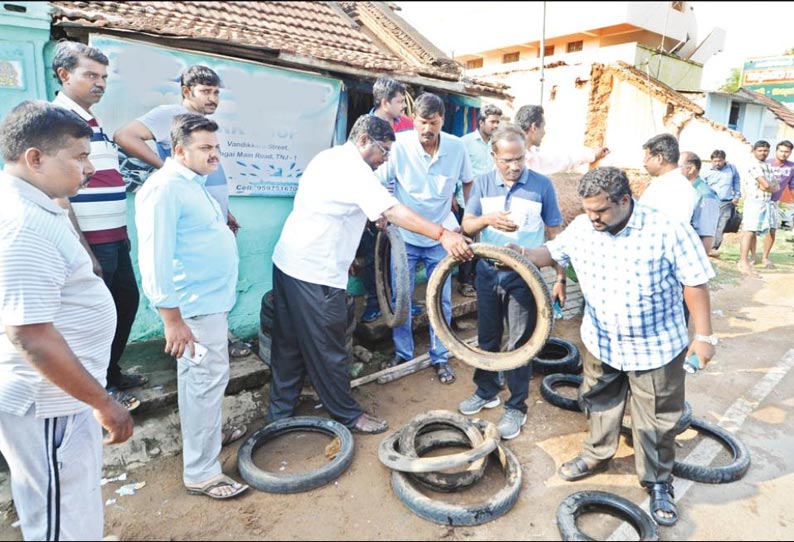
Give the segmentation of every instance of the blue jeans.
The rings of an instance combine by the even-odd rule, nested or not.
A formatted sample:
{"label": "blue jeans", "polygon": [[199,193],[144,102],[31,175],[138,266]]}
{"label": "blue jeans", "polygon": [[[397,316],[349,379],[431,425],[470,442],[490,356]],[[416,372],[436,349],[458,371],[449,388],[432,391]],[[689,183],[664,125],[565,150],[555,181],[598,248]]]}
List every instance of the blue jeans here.
{"label": "blue jeans", "polygon": [[139,292],[130,257],[130,244],[128,240],[115,242],[90,245],[91,250],[98,261],[102,270],[104,281],[113,298],[117,315],[117,325],[112,344],[107,374],[107,388],[118,387],[122,374],[119,361],[126,347],[129,336],[139,304]]}
{"label": "blue jeans", "polygon": [[[412,299],[415,286],[415,268],[419,261],[424,262],[428,281],[437,265],[447,254],[446,250],[439,244],[429,247],[420,247],[405,242],[410,280],[410,293]],[[406,321],[402,326],[393,329],[393,340],[395,348],[395,354],[399,356],[404,360],[411,360],[414,356],[414,342],[412,328],[412,317],[410,310]],[[433,365],[447,362],[449,357],[448,349],[439,341],[432,326],[429,324],[430,344],[429,354]],[[447,323],[451,323],[451,282],[448,276],[442,289],[442,310]],[[392,280],[392,286],[394,291],[394,280]],[[392,278],[396,274],[392,272]]]}

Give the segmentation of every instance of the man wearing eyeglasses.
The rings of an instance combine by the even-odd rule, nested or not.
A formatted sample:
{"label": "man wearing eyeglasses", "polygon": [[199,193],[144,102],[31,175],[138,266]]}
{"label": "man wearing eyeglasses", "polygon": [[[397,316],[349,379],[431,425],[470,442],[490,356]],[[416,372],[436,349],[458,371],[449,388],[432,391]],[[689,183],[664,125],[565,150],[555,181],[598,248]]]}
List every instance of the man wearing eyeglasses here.
{"label": "man wearing eyeglasses", "polygon": [[642,147],[645,153],[643,163],[646,170],[654,178],[639,198],[640,203],[666,214],[669,219],[690,224],[698,201],[698,194],[690,182],[682,173],[678,165],[680,156],[678,140],[671,134],[664,133],[655,136],[646,141]]}
{"label": "man wearing eyeglasses", "polygon": [[[551,179],[526,168],[526,141],[524,131],[516,125],[506,123],[491,134],[490,147],[495,169],[476,178],[462,222],[464,234],[470,235],[481,234],[481,242],[508,246],[520,252],[543,245],[545,232],[551,240],[561,231],[562,217]],[[529,339],[536,325],[537,308],[533,296],[524,280],[515,272],[487,259],[479,259],[476,272],[476,289],[478,293],[478,339],[480,348],[494,352],[500,351],[504,322],[507,322],[507,352],[519,348]],[[531,363],[505,372],[510,395],[498,427],[502,439],[508,440],[518,436],[527,418],[527,403],[532,367]],[[474,375],[475,393],[458,406],[464,415],[474,415],[484,408],[494,408],[500,404],[498,372],[476,369]],[[558,266],[553,296],[565,304],[565,270]]]}

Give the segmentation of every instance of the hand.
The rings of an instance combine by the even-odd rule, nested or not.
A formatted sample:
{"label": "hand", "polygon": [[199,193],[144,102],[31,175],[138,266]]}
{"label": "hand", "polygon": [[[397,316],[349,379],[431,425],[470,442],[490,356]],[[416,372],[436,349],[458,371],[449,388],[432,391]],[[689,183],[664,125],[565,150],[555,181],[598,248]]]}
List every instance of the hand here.
{"label": "hand", "polygon": [[506,232],[513,232],[518,229],[518,225],[509,218],[510,211],[497,211],[486,215],[488,224],[495,229]]}
{"label": "hand", "polygon": [[387,218],[381,215],[375,222],[376,228],[381,231],[386,231],[388,226],[388,220]]}
{"label": "hand", "polygon": [[688,358],[692,353],[696,353],[699,361],[700,369],[704,369],[709,362],[713,357],[716,351],[715,347],[707,342],[697,341],[692,341],[686,354]]}
{"label": "hand", "polygon": [[561,308],[565,306],[566,294],[566,283],[563,283],[558,280],[554,283],[552,290],[552,303],[555,299],[559,300]]}
{"label": "hand", "polygon": [[92,256],[92,270],[95,275],[100,278],[103,278],[103,272],[100,264],[97,259]]}
{"label": "hand", "polygon": [[227,218],[227,224],[231,231],[236,235],[241,227],[232,213],[228,211]]}
{"label": "hand", "polygon": [[457,199],[453,196],[452,200],[451,201],[451,209],[453,213],[457,214],[459,211],[459,205]]}
{"label": "hand", "polygon": [[458,233],[445,229],[440,239],[440,241],[445,250],[457,260],[460,261],[469,261],[473,259],[474,255],[468,245],[472,240]]}
{"label": "hand", "polygon": [[179,322],[169,323],[165,323],[165,336],[166,340],[165,353],[173,356],[178,359],[182,357],[187,350],[191,357],[195,355],[194,344],[197,340],[187,324],[183,320]]}
{"label": "hand", "polygon": [[592,149],[595,155],[595,160],[593,161],[597,161],[605,157],[611,151],[606,147],[594,147]]}
{"label": "hand", "polygon": [[133,432],[133,420],[128,410],[122,405],[108,396],[108,399],[102,407],[93,411],[94,417],[109,433],[108,437],[104,439],[104,444],[117,444],[122,443],[129,439]]}

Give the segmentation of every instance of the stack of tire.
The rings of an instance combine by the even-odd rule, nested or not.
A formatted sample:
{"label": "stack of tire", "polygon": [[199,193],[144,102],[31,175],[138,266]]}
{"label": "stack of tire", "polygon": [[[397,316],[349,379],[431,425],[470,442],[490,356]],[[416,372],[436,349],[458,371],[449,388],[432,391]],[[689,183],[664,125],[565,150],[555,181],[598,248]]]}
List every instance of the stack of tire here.
{"label": "stack of tire", "polygon": [[581,411],[577,400],[571,399],[556,391],[557,387],[562,386],[579,388],[582,382],[581,372],[583,367],[580,353],[578,348],[574,343],[558,337],[550,337],[539,353],[533,359],[533,370],[546,375],[542,381],[540,390],[543,398],[552,405],[568,410]]}
{"label": "stack of tire", "polygon": [[[379,460],[392,470],[392,488],[402,503],[420,517],[445,526],[477,525],[491,521],[507,513],[514,505],[518,498],[522,481],[522,470],[519,461],[510,449],[500,444],[498,430],[493,423],[467,418],[451,411],[435,410],[414,417],[405,427],[385,438],[379,448]],[[463,491],[476,484],[484,477],[490,456],[495,457],[504,472],[505,485],[489,498],[474,503],[455,504],[431,497],[431,492],[418,490],[418,485],[436,492],[448,493]],[[446,455],[422,457],[426,453],[439,448],[468,447],[465,451]]]}
{"label": "stack of tire", "polygon": [[[273,330],[274,312],[274,295],[272,289],[264,294],[261,301],[260,316],[259,345],[259,356],[265,364],[270,365],[271,339]],[[356,327],[355,312],[355,301],[353,297],[349,295],[347,297],[347,311],[346,346],[352,361],[353,335]]]}

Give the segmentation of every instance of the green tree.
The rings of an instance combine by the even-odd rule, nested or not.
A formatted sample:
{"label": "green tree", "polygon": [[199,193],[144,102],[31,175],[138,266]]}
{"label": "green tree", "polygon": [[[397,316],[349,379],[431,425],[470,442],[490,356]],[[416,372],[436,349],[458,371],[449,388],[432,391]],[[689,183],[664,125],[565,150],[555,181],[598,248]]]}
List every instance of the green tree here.
{"label": "green tree", "polygon": [[741,82],[742,68],[733,68],[730,75],[722,85],[719,90],[731,93],[737,91],[741,86]]}

